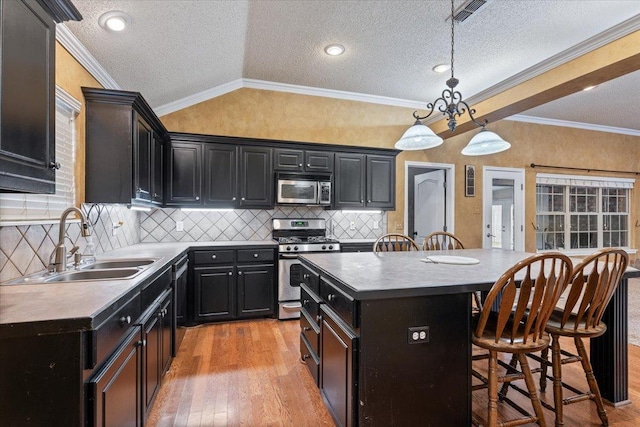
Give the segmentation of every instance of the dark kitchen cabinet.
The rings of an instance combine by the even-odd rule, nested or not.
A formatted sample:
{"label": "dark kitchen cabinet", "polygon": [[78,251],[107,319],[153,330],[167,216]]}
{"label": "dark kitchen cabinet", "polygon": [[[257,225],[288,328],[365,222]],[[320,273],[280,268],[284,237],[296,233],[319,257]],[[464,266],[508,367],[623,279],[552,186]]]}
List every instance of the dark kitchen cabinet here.
{"label": "dark kitchen cabinet", "polygon": [[234,266],[226,266],[222,267],[194,268],[194,319],[197,323],[221,320],[228,320],[235,317],[234,296],[235,285]]}
{"label": "dark kitchen cabinet", "polygon": [[187,205],[194,206],[201,205],[201,196],[202,148],[202,144],[185,142],[171,142],[169,150],[167,173],[167,179],[165,203],[167,206],[180,205]]}
{"label": "dark kitchen cabinet", "polygon": [[375,239],[368,242],[359,242],[355,243],[345,242],[341,241],[340,244],[341,252],[373,252],[373,245]]}
{"label": "dark kitchen cabinet", "polygon": [[55,172],[56,168],[55,147],[55,22],[83,19],[72,3],[65,0],[57,0],[55,11],[51,7],[54,2],[38,2],[34,0],[13,0],[0,3],[0,158],[0,192],[16,192],[50,194],[55,193]]}
{"label": "dark kitchen cabinet", "polygon": [[274,203],[273,189],[274,185],[274,179],[272,163],[272,148],[248,146],[240,146],[240,207],[247,208],[269,208],[273,207]]}
{"label": "dark kitchen cabinet", "polygon": [[342,153],[336,153],[336,160],[334,209],[359,209],[363,208],[380,209],[393,209],[395,205],[395,156]]}
{"label": "dark kitchen cabinet", "polygon": [[238,147],[230,144],[204,144],[204,152],[205,190],[204,205],[208,207],[217,207],[226,208],[239,206],[238,195],[238,170],[237,165],[238,151]]}
{"label": "dark kitchen cabinet", "polygon": [[329,151],[320,151],[276,148],[274,151],[274,170],[280,171],[303,172],[332,172],[334,164],[334,153]]}
{"label": "dark kitchen cabinet", "polygon": [[274,310],[274,265],[238,265],[237,285],[238,305],[237,312],[240,317],[269,316],[273,314]]}
{"label": "dark kitchen cabinet", "polygon": [[86,189],[86,201],[92,203],[106,203],[139,204],[153,206],[161,205],[163,201],[162,188],[164,161],[162,145],[167,131],[142,96],[136,92],[90,88],[82,88],[86,103],[86,171],[85,175]]}
{"label": "dark kitchen cabinet", "polygon": [[97,375],[88,382],[90,409],[92,416],[91,424],[95,427],[128,426],[142,426],[142,421],[140,415],[140,381],[142,370],[142,359],[139,354],[143,344],[140,338],[140,328],[136,327],[127,337],[123,343]]}

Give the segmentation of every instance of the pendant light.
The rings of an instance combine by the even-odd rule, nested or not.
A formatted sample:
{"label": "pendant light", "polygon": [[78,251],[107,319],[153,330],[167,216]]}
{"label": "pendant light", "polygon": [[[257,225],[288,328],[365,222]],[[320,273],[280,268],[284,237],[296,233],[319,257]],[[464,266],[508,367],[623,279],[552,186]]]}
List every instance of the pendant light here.
{"label": "pendant light", "polygon": [[481,155],[497,153],[508,149],[511,145],[496,134],[486,129],[488,121],[478,122],[473,115],[477,112],[462,99],[462,94],[458,91],[454,90],[460,81],[454,75],[454,43],[455,39],[454,24],[454,0],[451,0],[451,76],[446,83],[448,88],[443,90],[442,96],[426,106],[430,110],[427,115],[420,117],[417,112],[412,113],[416,121],[395,144],[395,148],[402,150],[419,150],[437,147],[443,143],[443,139],[437,135],[421,121],[431,116],[437,108],[442,114],[447,116],[449,130],[453,132],[458,124],[456,118],[467,113],[473,123],[482,128],[480,132],[472,138],[468,145],[462,151],[462,155]]}

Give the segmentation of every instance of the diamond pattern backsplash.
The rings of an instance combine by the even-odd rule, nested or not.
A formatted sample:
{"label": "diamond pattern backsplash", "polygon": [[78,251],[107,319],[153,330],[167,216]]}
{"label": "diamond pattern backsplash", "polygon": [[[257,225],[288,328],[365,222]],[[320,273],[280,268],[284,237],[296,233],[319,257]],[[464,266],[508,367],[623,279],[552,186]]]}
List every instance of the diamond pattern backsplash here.
{"label": "diamond pattern backsplash", "polygon": [[[228,241],[263,240],[271,238],[272,225],[270,221],[274,218],[323,218],[327,220],[327,235],[333,234],[337,239],[374,239],[382,235],[387,228],[386,213],[374,213],[333,211],[312,207],[277,207],[270,210],[197,211],[193,212],[185,212],[179,209],[157,209],[149,213],[140,212],[140,237],[142,242]],[[176,231],[176,221],[183,221],[184,231]],[[374,229],[374,222],[378,222],[378,228]],[[350,229],[353,221],[354,229]]]}
{"label": "diamond pattern backsplash", "polygon": [[[15,226],[6,226],[0,227],[0,282],[5,281],[44,270],[49,263],[49,258],[59,238],[59,225],[55,224],[34,224]],[[75,222],[67,223],[67,234],[69,238],[66,243],[68,252],[73,245],[78,245],[80,253],[84,253],[88,242],[93,241],[97,255],[108,251],[140,242],[138,211],[132,211],[121,205],[83,204],[82,208],[93,228],[91,237],[81,237],[79,224]],[[116,236],[111,235],[114,223],[118,226]]]}

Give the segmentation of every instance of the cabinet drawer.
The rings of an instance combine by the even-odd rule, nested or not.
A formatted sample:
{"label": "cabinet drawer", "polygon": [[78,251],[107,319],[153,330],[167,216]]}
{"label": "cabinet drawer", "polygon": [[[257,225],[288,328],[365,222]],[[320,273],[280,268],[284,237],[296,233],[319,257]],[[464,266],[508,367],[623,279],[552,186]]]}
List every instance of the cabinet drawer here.
{"label": "cabinet drawer", "polygon": [[320,369],[319,368],[320,364],[318,356],[314,353],[306,339],[302,333],[300,336],[300,344],[301,360],[306,366],[313,378],[316,385],[320,386],[319,381],[319,373]]}
{"label": "cabinet drawer", "polygon": [[202,251],[194,251],[194,265],[217,264],[229,264],[234,262],[234,250],[204,250]]}
{"label": "cabinet drawer", "polygon": [[237,251],[237,262],[242,263],[260,261],[274,261],[274,249],[243,249]]}
{"label": "cabinet drawer", "polygon": [[320,278],[319,274],[309,269],[305,265],[301,265],[300,269],[301,279],[304,284],[309,287],[309,289],[318,295],[320,294],[319,285],[319,278]]}
{"label": "cabinet drawer", "polygon": [[344,293],[327,280],[323,276],[320,280],[320,296],[324,302],[336,312],[340,318],[353,328],[357,328],[359,325],[358,303],[352,298]]}
{"label": "cabinet drawer", "polygon": [[310,291],[308,287],[304,284],[300,285],[301,295],[301,306],[304,311],[306,311],[309,316],[310,320],[319,326],[320,304],[321,301],[317,295]]}
{"label": "cabinet drawer", "polygon": [[91,343],[89,347],[91,353],[87,359],[87,368],[91,369],[99,362],[108,357],[129,331],[133,328],[141,313],[141,301],[140,294],[136,294],[133,298],[128,301],[95,330],[91,331]]}
{"label": "cabinet drawer", "polygon": [[300,322],[301,334],[305,337],[307,341],[310,345],[310,348],[314,351],[316,355],[319,355],[319,327],[317,326],[307,317],[308,315],[305,311],[301,311]]}

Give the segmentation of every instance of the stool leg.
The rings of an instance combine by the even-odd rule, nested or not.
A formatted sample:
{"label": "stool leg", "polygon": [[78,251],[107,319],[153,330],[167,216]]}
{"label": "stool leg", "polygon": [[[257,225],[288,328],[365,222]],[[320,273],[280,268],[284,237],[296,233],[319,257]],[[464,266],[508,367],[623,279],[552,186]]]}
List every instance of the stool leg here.
{"label": "stool leg", "polygon": [[489,356],[488,383],[488,427],[497,427],[497,390],[498,386],[497,375],[497,351],[490,351]]}
{"label": "stool leg", "polygon": [[540,391],[543,392],[546,390],[547,379],[548,365],[548,359],[549,347],[547,347],[541,351],[541,357],[544,361],[545,362],[541,362],[541,374],[539,382],[540,386]]}
{"label": "stool leg", "polygon": [[[509,382],[505,381],[502,386],[498,396],[499,400],[501,401],[506,397],[509,387]],[[511,373],[512,372],[516,372],[516,370],[518,359],[516,355],[517,354],[513,354],[509,366],[514,369],[511,371],[507,370],[507,374]]]}
{"label": "stool leg", "polygon": [[543,410],[537,393],[535,384],[528,362],[527,358],[525,354],[517,354],[518,362],[519,360],[525,379],[525,381],[530,397],[537,419],[538,424],[542,427],[546,427],[546,422],[544,416]]}
{"label": "stool leg", "polygon": [[591,393],[594,395],[594,400],[596,404],[598,414],[602,422],[603,426],[608,426],[608,418],[603,403],[597,382],[594,376],[591,364],[588,358],[588,356],[581,338],[576,336],[574,340],[578,353],[582,360],[581,361]]}
{"label": "stool leg", "polygon": [[560,427],[564,425],[563,418],[563,392],[562,387],[561,358],[559,336],[552,334],[552,363],[553,385],[553,389],[555,412],[555,426]]}

